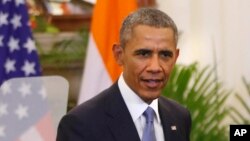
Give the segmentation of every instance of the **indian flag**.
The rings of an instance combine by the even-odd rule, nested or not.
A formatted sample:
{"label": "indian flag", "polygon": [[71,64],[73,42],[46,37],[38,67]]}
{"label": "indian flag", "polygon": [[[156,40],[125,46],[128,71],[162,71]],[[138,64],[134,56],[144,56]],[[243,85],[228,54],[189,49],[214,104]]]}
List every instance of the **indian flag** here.
{"label": "indian flag", "polygon": [[78,103],[79,104],[93,97],[106,88],[110,86],[113,82],[117,80],[121,72],[121,69],[116,63],[112,53],[112,48],[113,44],[119,42],[119,31],[121,24],[123,20],[126,16],[137,8],[136,0],[98,0],[94,8],[92,19],[91,27],[87,52],[83,74],[82,82],[79,96]]}

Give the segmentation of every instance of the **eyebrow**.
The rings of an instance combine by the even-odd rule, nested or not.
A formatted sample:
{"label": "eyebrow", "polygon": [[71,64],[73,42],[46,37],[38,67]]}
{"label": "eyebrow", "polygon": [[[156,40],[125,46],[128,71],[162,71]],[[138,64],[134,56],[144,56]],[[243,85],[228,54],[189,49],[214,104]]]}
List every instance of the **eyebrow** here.
{"label": "eyebrow", "polygon": [[146,49],[142,48],[144,49],[139,49],[134,51],[134,54],[149,53],[152,53],[153,51],[149,49]]}
{"label": "eyebrow", "polygon": [[[147,53],[149,53],[154,52],[150,49],[142,48],[143,49],[138,49],[134,51],[134,54]],[[171,55],[173,55],[173,51],[166,49],[162,49],[164,50],[160,50],[159,53],[165,53]]]}

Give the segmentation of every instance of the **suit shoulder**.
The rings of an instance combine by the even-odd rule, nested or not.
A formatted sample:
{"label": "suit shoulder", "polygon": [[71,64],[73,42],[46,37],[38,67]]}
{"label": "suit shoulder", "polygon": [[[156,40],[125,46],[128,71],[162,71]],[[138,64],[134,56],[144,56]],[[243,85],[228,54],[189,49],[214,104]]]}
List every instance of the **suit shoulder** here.
{"label": "suit shoulder", "polygon": [[176,111],[180,111],[176,113],[189,113],[189,110],[185,107],[176,101],[172,99],[167,98],[167,97],[162,96],[159,98],[159,102],[163,104],[164,106],[168,107],[168,109],[174,110]]}
{"label": "suit shoulder", "polygon": [[106,89],[98,94],[94,97],[87,101],[75,107],[68,112],[68,114],[76,116],[80,118],[88,118],[97,117],[102,114],[103,114],[105,108],[108,103],[109,105],[111,98],[112,100],[113,94],[117,92],[116,84],[115,84],[110,87],[111,88]]}
{"label": "suit shoulder", "polygon": [[91,116],[91,115],[101,111],[102,107],[101,104],[102,106],[105,102],[105,98],[107,96],[105,96],[106,94],[101,93],[99,94],[95,97],[75,107],[71,109],[68,113],[69,114],[77,116],[89,116],[87,115]]}

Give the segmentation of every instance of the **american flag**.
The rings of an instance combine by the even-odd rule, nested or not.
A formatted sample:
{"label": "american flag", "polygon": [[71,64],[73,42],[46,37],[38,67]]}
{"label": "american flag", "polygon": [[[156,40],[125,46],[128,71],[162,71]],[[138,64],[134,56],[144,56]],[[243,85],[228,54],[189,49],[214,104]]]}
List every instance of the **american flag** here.
{"label": "american flag", "polygon": [[[29,19],[26,5],[25,4],[25,0],[0,0],[0,86],[1,84],[0,93],[0,141],[54,141],[54,127],[52,127],[52,121],[46,99],[46,91],[38,77],[35,79],[29,76],[37,76],[41,75],[41,71],[35,44],[29,24]],[[22,78],[16,78],[18,77],[24,77]]]}
{"label": "american flag", "polygon": [[25,78],[16,78],[5,81],[0,88],[0,141],[55,141],[55,129],[52,123],[52,119],[49,110],[47,100],[47,94],[45,86],[44,88],[42,77],[27,77]]}
{"label": "american flag", "polygon": [[1,0],[0,3],[0,85],[6,80],[16,77],[21,77],[34,76],[41,75],[41,71],[39,63],[39,59],[36,50],[35,42],[34,42],[29,24],[29,18],[26,5],[25,0]]}

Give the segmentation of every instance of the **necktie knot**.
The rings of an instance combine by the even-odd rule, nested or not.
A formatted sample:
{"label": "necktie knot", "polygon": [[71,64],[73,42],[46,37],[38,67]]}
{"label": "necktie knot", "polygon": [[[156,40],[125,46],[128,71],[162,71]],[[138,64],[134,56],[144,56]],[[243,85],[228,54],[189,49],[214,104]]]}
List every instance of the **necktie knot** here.
{"label": "necktie knot", "polygon": [[153,108],[149,107],[144,111],[143,115],[144,115],[146,119],[146,123],[151,122],[152,123],[154,119],[155,112],[154,112]]}

